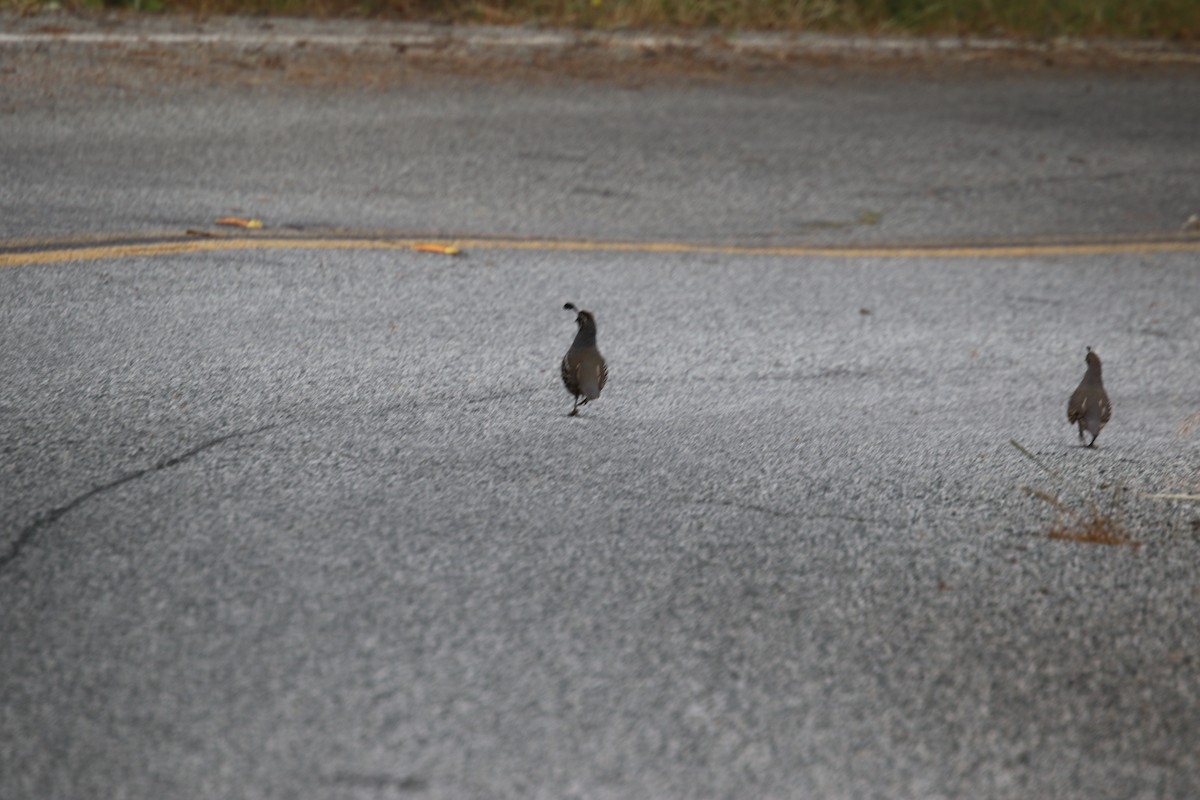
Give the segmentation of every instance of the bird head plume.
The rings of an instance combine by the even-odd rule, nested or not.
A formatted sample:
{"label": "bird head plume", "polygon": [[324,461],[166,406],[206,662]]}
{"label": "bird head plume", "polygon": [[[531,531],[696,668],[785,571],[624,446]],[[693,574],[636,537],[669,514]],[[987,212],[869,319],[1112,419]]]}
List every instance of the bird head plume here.
{"label": "bird head plume", "polygon": [[579,333],[577,338],[577,342],[582,343],[579,339],[588,340],[594,344],[596,333],[596,323],[593,315],[590,311],[579,309],[574,303],[569,302],[564,304],[564,310],[576,311],[576,322],[579,328]]}

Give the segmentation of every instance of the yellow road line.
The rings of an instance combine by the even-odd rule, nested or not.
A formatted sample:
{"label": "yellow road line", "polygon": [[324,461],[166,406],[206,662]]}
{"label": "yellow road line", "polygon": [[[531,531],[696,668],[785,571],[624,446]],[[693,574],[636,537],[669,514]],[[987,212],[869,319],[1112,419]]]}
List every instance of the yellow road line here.
{"label": "yellow road line", "polygon": [[483,238],[442,239],[438,238],[303,238],[230,237],[172,241],[95,245],[51,248],[20,252],[0,252],[0,268],[79,261],[257,249],[411,249],[424,245],[449,245],[472,250],[512,250],[751,255],[795,257],[807,256],[845,258],[973,258],[1106,255],[1127,253],[1140,254],[1183,252],[1200,252],[1200,238],[1080,242],[1030,242],[987,245],[883,245],[877,246],[727,245],[661,241],[657,242]]}
{"label": "yellow road line", "polygon": [[163,242],[86,246],[12,253],[0,253],[0,267],[58,263],[69,261],[87,261],[116,258],[143,257],[206,252],[259,249],[410,249],[416,242],[357,239],[305,239],[226,238]]}
{"label": "yellow road line", "polygon": [[454,241],[459,247],[477,249],[559,250],[784,256],[863,257],[937,257],[958,258],[1043,256],[1048,255],[1097,255],[1102,254],[1200,251],[1200,239],[1169,241],[973,245],[883,245],[879,246],[719,245],[672,242],[619,242],[580,240],[517,240],[465,239]]}

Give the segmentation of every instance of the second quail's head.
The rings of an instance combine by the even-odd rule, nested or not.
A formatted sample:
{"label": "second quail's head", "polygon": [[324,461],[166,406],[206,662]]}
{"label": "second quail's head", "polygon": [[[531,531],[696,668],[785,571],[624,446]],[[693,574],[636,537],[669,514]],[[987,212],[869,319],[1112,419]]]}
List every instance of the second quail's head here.
{"label": "second quail's head", "polygon": [[566,311],[575,311],[575,324],[580,326],[580,335],[585,339],[591,339],[594,341],[596,333],[596,319],[590,311],[585,311],[581,308],[576,306],[574,302],[570,302],[563,305]]}
{"label": "second quail's head", "polygon": [[596,324],[594,316],[590,311],[579,309],[572,303],[568,302],[562,307],[566,310],[577,311],[576,322],[582,334],[595,336],[596,330]]}
{"label": "second quail's head", "polygon": [[1101,362],[1097,354],[1089,346],[1087,349],[1087,353],[1085,361],[1088,367],[1101,367]]}

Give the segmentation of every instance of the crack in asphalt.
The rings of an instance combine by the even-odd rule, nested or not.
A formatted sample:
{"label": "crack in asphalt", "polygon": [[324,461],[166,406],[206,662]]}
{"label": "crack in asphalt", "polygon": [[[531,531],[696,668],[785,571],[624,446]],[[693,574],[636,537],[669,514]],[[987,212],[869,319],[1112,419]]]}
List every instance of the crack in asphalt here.
{"label": "crack in asphalt", "polygon": [[798,516],[793,512],[784,511],[766,506],[727,499],[709,499],[693,498],[689,500],[692,504],[730,508],[760,513],[780,518],[792,518]]}
{"label": "crack in asphalt", "polygon": [[[293,424],[296,420],[272,423],[245,431],[234,431],[203,442],[177,455],[165,458],[148,467],[129,472],[109,482],[97,486],[75,497],[66,503],[42,513],[18,533],[6,552],[0,556],[0,572],[19,557],[24,548],[32,541],[39,531],[98,495],[153,473],[176,466],[208,450],[233,439],[250,436],[283,426]],[[399,411],[413,412],[422,404],[409,397],[380,408],[377,413],[383,416]],[[511,391],[465,400],[467,404],[482,403],[541,391],[532,389]],[[314,415],[310,415],[312,422],[318,418]]]}
{"label": "crack in asphalt", "polygon": [[0,572],[17,559],[25,547],[30,544],[39,531],[94,497],[125,484],[156,472],[176,466],[206,451],[233,439],[254,435],[278,427],[279,423],[272,423],[247,431],[236,431],[208,440],[181,453],[161,460],[151,466],[127,473],[107,483],[97,486],[62,505],[41,514],[19,532],[6,553],[0,557]]}
{"label": "crack in asphalt", "polygon": [[545,390],[543,386],[534,388],[518,389],[502,391],[482,396],[470,398],[463,402],[467,405],[472,405],[516,398],[529,395],[534,395]]}
{"label": "crack in asphalt", "polygon": [[428,787],[428,781],[418,775],[408,775],[401,777],[386,773],[362,773],[346,771],[338,771],[327,779],[327,783],[346,787],[367,789],[379,792],[390,789],[404,793],[425,791]]}
{"label": "crack in asphalt", "polygon": [[686,497],[681,499],[684,503],[699,505],[729,508],[744,511],[754,512],[785,519],[798,518],[809,519],[834,519],[855,522],[882,524],[881,520],[848,514],[797,512],[784,510],[767,506],[730,499],[710,499]]}

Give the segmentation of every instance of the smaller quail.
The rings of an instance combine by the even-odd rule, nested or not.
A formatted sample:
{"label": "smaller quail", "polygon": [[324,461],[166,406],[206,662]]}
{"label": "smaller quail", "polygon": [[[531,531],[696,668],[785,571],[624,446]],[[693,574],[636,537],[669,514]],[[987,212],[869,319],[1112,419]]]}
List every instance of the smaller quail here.
{"label": "smaller quail", "polygon": [[580,406],[598,398],[607,381],[607,365],[596,344],[596,323],[592,312],[579,309],[572,303],[566,303],[563,309],[577,311],[576,321],[578,330],[574,340],[561,363],[561,376],[567,391],[575,397],[575,403],[568,416],[576,416]]}
{"label": "smaller quail", "polygon": [[1110,419],[1112,408],[1108,397],[1103,386],[1101,360],[1088,346],[1086,360],[1087,370],[1081,382],[1071,396],[1068,407],[1068,421],[1073,424],[1077,423],[1080,441],[1083,442],[1085,429],[1091,436],[1091,440],[1086,446],[1092,448],[1101,430]]}

